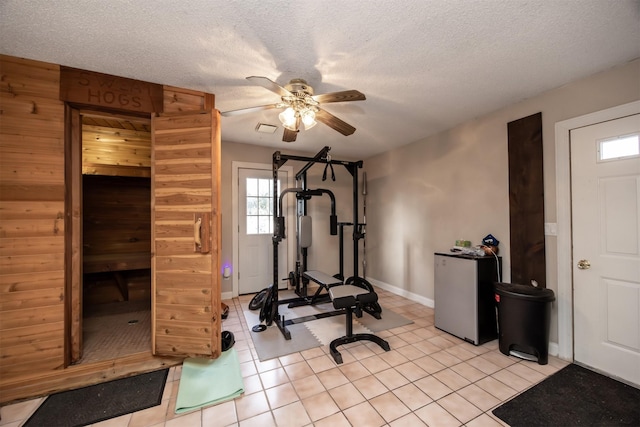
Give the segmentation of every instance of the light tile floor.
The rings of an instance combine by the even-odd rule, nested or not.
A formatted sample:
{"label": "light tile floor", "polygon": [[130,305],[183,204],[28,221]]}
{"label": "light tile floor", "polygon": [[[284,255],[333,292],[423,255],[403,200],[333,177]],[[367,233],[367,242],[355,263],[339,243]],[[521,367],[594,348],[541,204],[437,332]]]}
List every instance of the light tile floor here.
{"label": "light tile floor", "polygon": [[[223,329],[234,332],[246,392],[238,399],[177,416],[174,411],[182,367],[171,367],[161,405],[95,424],[100,427],[211,427],[238,426],[242,427],[297,426],[338,427],[398,426],[504,426],[490,411],[563,367],[569,363],[551,356],[546,366],[499,353],[497,340],[479,346],[475,346],[434,328],[434,310],[383,290],[377,290],[382,307],[391,309],[411,319],[415,323],[377,334],[389,341],[392,350],[386,353],[374,344],[360,342],[341,347],[344,363],[336,366],[326,346],[262,362],[256,355],[241,308],[248,304],[251,296],[242,296],[226,302],[230,307],[229,317],[223,321]],[[18,427],[35,411],[44,398],[39,398],[1,407],[1,426]]]}

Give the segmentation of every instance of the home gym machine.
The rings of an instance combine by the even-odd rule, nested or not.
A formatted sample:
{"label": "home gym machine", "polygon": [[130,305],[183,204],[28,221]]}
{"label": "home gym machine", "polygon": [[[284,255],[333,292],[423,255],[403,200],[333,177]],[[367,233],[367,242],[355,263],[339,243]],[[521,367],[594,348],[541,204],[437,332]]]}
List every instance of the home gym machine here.
{"label": "home gym machine", "polygon": [[[285,237],[285,219],[281,214],[282,210],[281,197],[278,201],[277,183],[278,171],[288,160],[308,162],[295,176],[296,181],[301,184],[288,192],[295,192],[299,203],[299,215],[305,216],[307,212],[306,201],[313,196],[327,194],[332,198],[332,210],[330,220],[330,231],[332,235],[338,234],[340,228],[340,273],[334,276],[330,276],[324,273],[316,271],[307,271],[307,250],[303,247],[299,248],[302,257],[296,263],[296,273],[290,273],[288,279],[296,288],[297,295],[308,303],[316,301],[322,289],[327,289],[334,285],[351,284],[365,289],[369,292],[373,292],[372,286],[363,278],[359,277],[358,244],[359,240],[364,238],[365,232],[364,224],[359,223],[358,212],[358,169],[363,167],[363,161],[352,162],[332,159],[329,153],[330,147],[326,146],[312,158],[293,155],[286,155],[277,150],[273,155],[273,197],[274,233],[272,238],[273,248],[273,283],[267,290],[260,314],[260,320],[269,325],[274,321],[286,339],[291,339],[290,333],[286,327],[284,316],[279,315],[278,308],[280,302],[278,298],[278,245]],[[323,179],[326,178],[327,167],[330,167],[334,181],[333,165],[343,165],[351,175],[353,180],[353,221],[349,223],[338,223],[335,213],[335,200],[332,193],[328,190],[309,190],[307,186],[307,171],[317,163],[326,164]],[[345,281],[343,277],[343,261],[342,234],[344,226],[353,226],[352,238],[353,242],[353,276]],[[308,299],[306,292],[309,279],[319,284],[320,288],[312,298]],[[379,319],[381,310],[376,301],[363,309]],[[257,325],[253,331],[258,331],[262,325]]]}
{"label": "home gym machine", "polygon": [[[311,245],[311,217],[306,216],[307,203],[313,196],[329,195],[331,202],[330,227],[330,235],[334,235],[338,234],[338,223],[336,214],[335,197],[332,191],[325,189],[308,189],[295,187],[283,190],[280,194],[278,208],[280,213],[284,212],[283,207],[283,200],[287,194],[295,193],[296,197],[297,237],[297,255],[295,272],[290,272],[288,277],[289,285],[293,287],[298,297],[286,300],[280,300],[278,304],[289,304],[289,308],[304,305],[311,305],[328,300],[329,294],[320,295],[323,287],[319,287],[314,295],[309,299],[307,290],[308,280],[301,280],[302,272],[307,271],[307,257],[308,249]],[[285,228],[285,219],[282,215],[277,218],[277,228],[281,238],[285,238],[284,232]]]}

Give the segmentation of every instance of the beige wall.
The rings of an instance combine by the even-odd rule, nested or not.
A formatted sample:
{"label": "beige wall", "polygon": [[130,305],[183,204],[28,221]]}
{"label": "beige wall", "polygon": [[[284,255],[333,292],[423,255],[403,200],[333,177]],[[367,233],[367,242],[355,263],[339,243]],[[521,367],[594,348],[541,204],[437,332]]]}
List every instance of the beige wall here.
{"label": "beige wall", "polygon": [[[222,142],[222,246],[221,263],[232,265],[233,255],[233,241],[232,218],[233,214],[232,197],[232,176],[233,162],[262,163],[271,166],[273,153],[277,149],[246,144]],[[339,272],[339,248],[338,237],[329,235],[330,198],[326,196],[312,198],[308,205],[308,214],[312,217],[313,227],[312,247],[309,249],[308,262],[309,269],[316,269],[331,275]],[[327,180],[322,182],[323,164],[317,164],[308,170],[308,188],[313,189],[322,188],[330,190],[334,193],[336,200],[336,213],[340,222],[352,222],[352,193],[352,177],[343,166],[334,165],[336,181],[331,181],[329,171]],[[350,228],[345,228],[345,273],[347,277],[353,274],[353,244]],[[317,153],[304,152],[293,150],[280,150],[282,154],[312,157]],[[222,293],[226,296],[232,294],[232,279],[222,281]],[[294,175],[306,162],[287,161],[285,166],[292,166]],[[294,271],[295,253],[290,256],[292,263],[287,271]],[[295,230],[286,229],[288,238],[295,238]],[[302,137],[291,146],[305,144]],[[354,161],[351,159],[334,156],[335,160]],[[295,198],[292,194],[287,196],[293,204]],[[286,240],[280,244],[287,244]],[[359,209],[362,213],[362,204]]]}
{"label": "beige wall", "polygon": [[[365,160],[365,168],[368,178],[367,214],[368,226],[367,243],[367,277],[428,304],[433,303],[434,252],[448,251],[457,239],[468,239],[477,245],[486,234],[491,233],[500,240],[500,250],[504,263],[504,281],[510,280],[507,122],[542,111],[544,156],[545,222],[556,223],[555,141],[554,126],[557,122],[640,99],[640,59],[574,82],[480,118],[459,125],[450,130]],[[557,293],[556,236],[546,236],[547,286]],[[557,305],[553,304],[551,341],[557,342]]]}

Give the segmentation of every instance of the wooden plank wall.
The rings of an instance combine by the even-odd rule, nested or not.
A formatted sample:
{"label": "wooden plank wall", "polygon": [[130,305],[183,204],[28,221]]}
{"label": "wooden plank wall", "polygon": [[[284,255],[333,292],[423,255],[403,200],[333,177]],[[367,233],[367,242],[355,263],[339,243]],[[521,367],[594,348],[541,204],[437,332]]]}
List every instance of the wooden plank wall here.
{"label": "wooden plank wall", "polygon": [[59,66],[5,56],[0,56],[0,186],[0,393],[4,393],[4,383],[22,375],[62,368],[64,359],[64,189],[64,105],[59,99]]}
{"label": "wooden plank wall", "polygon": [[164,113],[176,113],[194,111],[203,111],[213,109],[215,106],[215,97],[211,94],[204,94],[201,92],[168,86],[164,86]]}
{"label": "wooden plank wall", "polygon": [[150,259],[151,247],[151,239],[150,180],[146,178],[123,177],[119,176],[88,175],[83,177],[83,257],[115,254],[148,253]]}
{"label": "wooden plank wall", "polygon": [[[153,285],[158,305],[154,312],[155,341],[157,348],[169,354],[195,354],[219,356],[221,350],[220,283],[220,255],[221,229],[220,206],[220,177],[221,163],[219,113],[214,128],[214,146],[205,152],[201,146],[192,146],[187,150],[180,148],[181,143],[189,146],[193,138],[192,132],[178,143],[171,136],[171,131],[161,137],[160,147],[156,167],[163,168],[160,188],[155,188],[154,200],[164,206],[156,213],[154,226],[160,238],[156,238],[157,245],[155,249],[158,282]],[[164,113],[169,114],[212,110],[216,101],[213,95],[164,86]],[[204,212],[211,211],[211,257],[193,257],[192,238],[187,239],[186,246],[173,234],[165,234],[169,230],[175,231],[186,225],[186,235],[192,235],[193,212],[198,210],[199,204]],[[168,156],[171,152],[180,153],[180,157],[190,158],[200,171],[195,175],[187,175],[189,182],[184,181],[176,189],[187,194],[181,195],[182,205],[194,205],[187,208],[188,218],[184,222],[184,206],[177,209],[166,204],[172,199],[178,200],[173,193],[181,175],[166,169],[172,164]],[[187,281],[183,280],[173,272],[176,268],[170,264],[174,260],[168,255],[177,253],[186,258],[180,262],[191,272]],[[209,170],[204,185],[210,192],[205,193],[206,202],[202,204],[201,184],[203,168]],[[164,316],[173,311],[177,309],[172,320]],[[207,325],[202,322],[204,318],[213,320],[213,324]],[[210,292],[202,288],[203,284],[211,288]],[[198,274],[207,270],[210,274]],[[192,296],[200,294],[194,301]],[[171,331],[168,335],[162,330]],[[181,286],[189,289],[179,290]],[[207,264],[201,265],[204,260]]]}
{"label": "wooden plank wall", "polygon": [[[154,289],[156,301],[154,305],[155,347],[159,354],[188,355],[195,357],[219,356],[220,324],[218,313],[214,313],[213,307],[219,307],[219,288],[217,280],[218,263],[215,253],[196,247],[194,235],[195,214],[201,214],[209,223],[211,213],[218,209],[216,193],[220,190],[214,185],[216,174],[216,144],[215,130],[217,126],[215,112],[199,113],[178,116],[168,115],[154,119],[154,203],[153,228],[154,232],[155,272]],[[202,247],[209,247],[210,238],[207,233],[202,233]]]}
{"label": "wooden plank wall", "polygon": [[82,135],[82,152],[83,158],[82,173],[116,176],[150,176],[151,156],[151,140],[150,131],[143,131],[132,129],[122,129],[104,126],[90,125],[84,120]]}

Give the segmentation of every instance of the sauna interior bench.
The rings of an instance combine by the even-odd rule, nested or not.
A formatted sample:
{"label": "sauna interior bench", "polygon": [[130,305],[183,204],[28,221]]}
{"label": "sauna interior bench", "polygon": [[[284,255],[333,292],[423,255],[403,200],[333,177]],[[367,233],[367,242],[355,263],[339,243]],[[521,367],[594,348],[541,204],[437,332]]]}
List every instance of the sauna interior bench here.
{"label": "sauna interior bench", "polygon": [[121,272],[131,270],[151,269],[151,253],[139,253],[104,254],[98,255],[89,255],[83,257],[83,274],[112,272],[126,302],[128,300],[128,287],[126,281]]}

